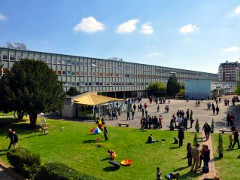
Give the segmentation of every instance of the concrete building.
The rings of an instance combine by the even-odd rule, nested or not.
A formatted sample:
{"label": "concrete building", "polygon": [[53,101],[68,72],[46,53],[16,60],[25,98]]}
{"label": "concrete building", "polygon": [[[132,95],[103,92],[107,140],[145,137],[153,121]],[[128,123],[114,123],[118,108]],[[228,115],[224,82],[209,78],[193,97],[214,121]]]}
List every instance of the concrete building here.
{"label": "concrete building", "polygon": [[216,84],[218,84],[218,88],[223,89],[225,94],[229,94],[233,93],[235,88],[236,88],[237,84],[237,83],[239,80],[239,73],[240,63],[237,62],[239,61],[234,62],[230,62],[226,61],[225,63],[221,63],[218,70],[218,78],[219,82]]}
{"label": "concrete building", "polygon": [[55,72],[59,80],[63,82],[65,91],[67,90],[72,86],[77,88],[81,92],[100,92],[104,95],[115,97],[123,97],[137,96],[144,92],[148,84],[152,82],[162,82],[166,83],[172,73],[176,74],[179,83],[184,83],[186,79],[193,79],[210,80],[217,81],[217,74],[174,68],[150,65],[135,63],[113,60],[102,59],[89,57],[76,56],[61,54],[43,52],[24,50],[18,50],[0,47],[0,63],[3,64],[3,74],[8,69],[10,69],[15,62],[25,58],[43,61]]}
{"label": "concrete building", "polygon": [[211,81],[209,80],[186,80],[185,83],[185,97],[189,99],[199,100],[202,99],[207,99],[211,98]]}

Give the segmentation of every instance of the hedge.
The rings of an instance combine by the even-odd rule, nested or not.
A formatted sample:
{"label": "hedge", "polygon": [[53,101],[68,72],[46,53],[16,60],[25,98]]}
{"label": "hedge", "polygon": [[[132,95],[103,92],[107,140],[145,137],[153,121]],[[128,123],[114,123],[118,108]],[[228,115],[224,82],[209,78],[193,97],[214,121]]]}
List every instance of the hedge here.
{"label": "hedge", "polygon": [[33,178],[34,176],[39,170],[41,166],[41,164],[40,155],[31,153],[29,150],[22,148],[17,148],[19,149],[8,151],[7,154],[7,158],[9,162],[14,168],[16,171],[22,175],[27,178]]}
{"label": "hedge", "polygon": [[47,163],[42,166],[39,171],[34,180],[72,180],[99,180],[98,178],[81,173],[70,167],[66,166],[66,165],[61,163],[51,162],[52,163]]}

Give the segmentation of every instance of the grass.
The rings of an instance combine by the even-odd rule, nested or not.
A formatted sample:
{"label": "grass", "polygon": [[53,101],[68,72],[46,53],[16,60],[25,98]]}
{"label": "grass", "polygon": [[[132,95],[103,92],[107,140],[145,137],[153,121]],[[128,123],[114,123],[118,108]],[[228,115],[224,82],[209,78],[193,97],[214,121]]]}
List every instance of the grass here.
{"label": "grass", "polygon": [[[93,135],[88,131],[97,125],[77,122],[52,120],[48,120],[49,131],[49,135],[42,135],[40,132],[31,130],[28,125],[27,121],[17,122],[11,119],[1,118],[0,121],[0,158],[7,162],[5,149],[8,147],[9,140],[4,137],[6,137],[8,128],[13,128],[19,135],[19,146],[26,148],[35,153],[39,153],[43,162],[52,162],[54,161],[61,162],[72,167],[81,172],[104,179],[117,179],[121,178],[126,179],[156,179],[156,167],[160,166],[163,176],[168,173],[178,171],[181,175],[181,179],[196,179],[199,175],[189,173],[190,169],[187,167],[186,150],[186,144],[189,142],[193,143],[193,133],[185,133],[184,145],[180,149],[177,144],[173,144],[173,137],[177,137],[177,131],[167,131],[149,130],[146,132],[142,132],[139,130],[134,128],[116,127],[108,127],[109,131],[109,141],[105,142],[103,134]],[[108,149],[113,149],[117,155],[116,161],[119,162],[124,159],[132,159],[133,163],[130,167],[122,167],[118,170],[114,170],[108,162]],[[153,133],[153,138],[159,140],[160,143],[146,144],[147,138],[150,133]],[[97,137],[101,138],[101,142],[96,142]],[[60,131],[61,127],[65,127],[65,131]],[[166,141],[161,141],[162,139],[166,139]]]}
{"label": "grass", "polygon": [[9,116],[14,115],[14,112],[13,111],[8,113],[0,112],[0,116]]}
{"label": "grass", "polygon": [[229,150],[228,145],[229,147],[229,141],[228,139],[229,135],[227,134],[222,134],[224,151],[223,154],[223,158],[221,159],[218,158],[218,154],[217,150],[218,144],[218,134],[215,134],[211,137],[213,137],[213,148],[215,160],[215,164],[217,172],[218,172],[218,176],[220,176],[220,179],[229,180],[227,179],[235,180],[240,179],[240,173],[237,172],[237,170],[240,164],[240,159],[238,158],[240,154],[239,151],[238,146],[239,145],[235,144],[234,150]]}

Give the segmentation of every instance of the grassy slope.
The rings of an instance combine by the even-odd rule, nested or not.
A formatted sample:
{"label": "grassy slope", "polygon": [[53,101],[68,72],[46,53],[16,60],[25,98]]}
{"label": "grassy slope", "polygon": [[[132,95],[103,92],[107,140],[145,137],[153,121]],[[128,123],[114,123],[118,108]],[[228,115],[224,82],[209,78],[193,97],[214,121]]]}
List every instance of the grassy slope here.
{"label": "grassy slope", "polygon": [[215,163],[216,169],[220,178],[220,179],[229,180],[236,180],[240,179],[240,174],[237,169],[239,168],[240,163],[240,159],[236,158],[239,156],[240,152],[240,151],[238,148],[237,144],[235,144],[234,150],[229,150],[228,147],[229,145],[228,134],[224,134],[222,135],[223,139],[224,152],[224,156],[223,159],[219,159],[218,156],[217,148],[218,144],[218,134],[214,134],[213,137],[213,143],[214,151]]}
{"label": "grassy slope", "polygon": [[[137,129],[133,128],[117,127],[108,127],[109,131],[109,141],[105,142],[102,134],[98,135],[93,135],[88,132],[96,125],[76,122],[59,121],[53,120],[48,120],[48,123],[50,131],[48,135],[43,135],[39,132],[35,132],[29,129],[25,122],[11,124],[3,123],[4,119],[0,119],[0,157],[6,162],[6,152],[2,150],[7,148],[9,141],[5,139],[7,129],[11,127],[18,132],[20,141],[19,146],[24,147],[35,153],[40,153],[43,162],[54,161],[62,162],[82,172],[104,179],[116,179],[120,178],[129,179],[156,179],[156,167],[159,166],[163,174],[175,171],[179,171],[182,176],[182,179],[186,179],[189,175],[189,168],[186,167],[187,163],[186,154],[186,146],[187,142],[193,142],[193,133],[185,133],[185,138],[183,147],[177,149],[177,145],[172,144],[174,135],[177,138],[177,131],[172,132],[166,131],[149,130],[146,132],[141,132]],[[108,163],[108,160],[103,160],[108,157],[107,150],[112,148],[117,154],[117,162],[128,158],[133,160],[133,164],[128,167],[122,167],[118,170],[114,171]],[[150,133],[152,133],[154,138],[160,140],[165,137],[166,141],[152,144],[145,144],[147,138]],[[96,143],[96,142],[96,137],[100,137],[103,141]],[[65,131],[60,130],[61,127],[65,127]],[[98,148],[96,144],[100,144],[103,146]]]}

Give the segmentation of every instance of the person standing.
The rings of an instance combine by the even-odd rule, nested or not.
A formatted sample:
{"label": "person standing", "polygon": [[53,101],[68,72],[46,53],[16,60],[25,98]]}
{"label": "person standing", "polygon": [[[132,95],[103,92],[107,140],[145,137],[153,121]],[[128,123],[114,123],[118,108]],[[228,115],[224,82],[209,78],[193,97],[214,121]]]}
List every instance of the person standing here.
{"label": "person standing", "polygon": [[204,164],[203,169],[203,173],[208,173],[209,172],[209,168],[210,154],[210,150],[209,150],[207,145],[203,145],[205,146],[203,147],[205,152],[204,155],[203,160]]}
{"label": "person standing", "polygon": [[217,105],[216,109],[216,113],[218,116],[219,111],[219,107]]}
{"label": "person standing", "polygon": [[106,126],[105,126],[103,131],[105,139],[106,142],[108,139],[108,135],[107,137],[108,131],[108,130]]}
{"label": "person standing", "polygon": [[229,141],[230,145],[227,147],[231,148],[233,143],[233,136],[232,138],[233,134],[230,134],[229,137]]}
{"label": "person standing", "polygon": [[136,109],[136,105],[134,103],[133,108],[134,112]]}
{"label": "person standing", "polygon": [[206,121],[203,127],[203,129],[205,133],[206,140],[210,139],[209,138],[209,134],[210,136],[211,128],[210,126]]}
{"label": "person standing", "polygon": [[156,176],[157,176],[157,180],[162,180],[162,176],[161,178],[162,172],[161,174],[160,169],[161,168],[157,167],[157,171]]}
{"label": "person standing", "polygon": [[132,111],[132,120],[134,120],[135,111]]}
{"label": "person standing", "polygon": [[157,112],[159,112],[160,108],[159,104],[157,107]]}
{"label": "person standing", "polygon": [[235,145],[237,142],[238,144],[238,149],[240,149],[239,138],[238,129],[235,129],[235,132],[233,133],[234,137],[234,141],[232,147],[233,150]]}
{"label": "person standing", "polygon": [[180,148],[183,144],[184,135],[184,131],[182,127],[180,125],[178,133],[179,142],[179,146]]}
{"label": "person standing", "polygon": [[10,139],[10,143],[8,147],[8,150],[10,150],[10,149],[13,144],[13,130],[11,128],[8,130],[8,134],[6,138],[6,139],[9,138]]}
{"label": "person standing", "polygon": [[130,113],[128,109],[127,114],[127,120],[130,120]]}
{"label": "person standing", "polygon": [[13,132],[13,143],[14,151],[17,147],[18,143],[18,136],[16,132],[14,130]]}
{"label": "person standing", "polygon": [[191,109],[190,114],[190,119],[193,119],[193,111]]}
{"label": "person standing", "polygon": [[192,153],[191,155],[192,148],[191,143],[188,143],[187,146],[187,154],[188,162],[188,166],[189,168],[192,164]]}
{"label": "person standing", "polygon": [[197,171],[200,157],[200,153],[199,146],[201,146],[197,143],[195,148],[192,149],[191,154],[192,152],[193,163],[191,169],[192,172],[193,170],[193,168],[196,173]]}

